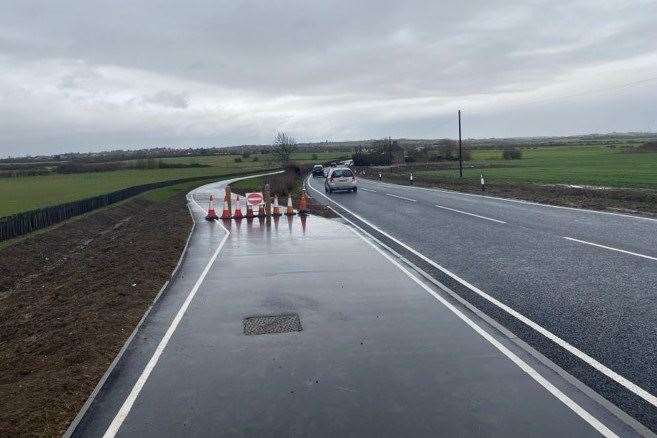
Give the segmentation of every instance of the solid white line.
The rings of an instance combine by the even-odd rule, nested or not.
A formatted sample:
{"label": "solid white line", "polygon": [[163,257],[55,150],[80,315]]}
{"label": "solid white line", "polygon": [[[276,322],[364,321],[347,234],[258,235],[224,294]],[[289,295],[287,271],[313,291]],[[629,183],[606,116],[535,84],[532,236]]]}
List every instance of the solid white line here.
{"label": "solid white line", "polygon": [[657,261],[657,257],[650,256],[638,253],[620,249],[612,247],[594,243],[570,237],[563,236],[563,238],[572,241],[597,247],[622,253],[639,257],[645,258],[650,260]]}
{"label": "solid white line", "polygon": [[[491,344],[514,363],[518,367],[579,416],[594,428],[602,435],[606,437],[616,437],[618,436],[596,418],[557,388],[533,368],[502,344],[496,339],[432,289],[396,260],[354,229],[350,228],[354,233],[382,255],[416,283],[463,321],[478,334]],[[366,233],[362,228],[358,226],[338,212],[336,212],[348,222],[360,230]]]}
{"label": "solid white line", "polygon": [[447,207],[439,205],[436,204],[435,207],[456,212],[467,215],[487,220],[502,224],[506,224],[506,222],[504,221],[499,220],[467,212]]}
{"label": "solid white line", "polygon": [[[112,438],[117,434],[119,429],[128,415],[132,407],[172,336],[187,310],[191,302],[217,258],[231,233],[222,225],[226,233],[182,305],[170,325],[157,347],[153,355],[149,361],[126,399],[106,431],[103,436],[105,438]],[[191,195],[193,201],[199,209],[204,210]]]}
{"label": "solid white line", "polygon": [[654,406],[657,407],[657,397],[627,379],[578,349],[541,326],[518,312],[489,295],[452,272],[443,267],[408,245],[377,227],[370,222],[325,195],[313,187],[309,183],[310,188],[327,199],[386,237],[414,254],[437,269],[449,276],[480,296],[530,327],[576,356],[597,370]]}
{"label": "solid white line", "polygon": [[388,193],[384,194],[387,196],[388,196],[404,200],[412,202],[418,202],[414,199],[408,198],[401,196],[396,195]]}

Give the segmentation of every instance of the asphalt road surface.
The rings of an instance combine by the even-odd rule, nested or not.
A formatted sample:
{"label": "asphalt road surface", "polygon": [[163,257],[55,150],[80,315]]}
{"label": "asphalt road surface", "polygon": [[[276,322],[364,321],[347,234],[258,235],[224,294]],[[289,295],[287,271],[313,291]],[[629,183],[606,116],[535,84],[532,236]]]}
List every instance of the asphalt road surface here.
{"label": "asphalt road surface", "polygon": [[[221,223],[205,223],[199,204],[206,205],[210,191],[220,195],[224,184],[216,183],[194,191],[192,203],[196,224],[186,256],[178,275],[152,309],[70,433],[74,436],[585,436],[633,436],[637,432],[594,397],[520,346],[516,340],[462,305],[447,292],[427,281],[369,238],[357,233],[339,219],[285,217],[268,222],[261,220]],[[278,315],[278,323],[267,317]]]}
{"label": "asphalt road surface", "polygon": [[323,178],[309,178],[310,195],[332,207],[491,317],[593,389],[655,431],[657,427],[657,306],[657,221],[652,219],[557,207],[441,190],[435,190],[359,179],[359,192],[325,194]]}

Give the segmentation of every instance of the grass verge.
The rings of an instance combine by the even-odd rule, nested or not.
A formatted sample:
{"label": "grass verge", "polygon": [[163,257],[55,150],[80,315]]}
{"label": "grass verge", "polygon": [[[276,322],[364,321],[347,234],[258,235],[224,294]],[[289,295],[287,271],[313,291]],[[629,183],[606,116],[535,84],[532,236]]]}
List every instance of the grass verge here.
{"label": "grass verge", "polygon": [[0,436],[61,436],[177,264],[192,224],[186,205],[185,193],[203,182],[194,182],[154,190],[14,242],[0,249],[0,343],[0,361],[3,365],[3,372],[0,376],[0,399],[8,401],[0,412]]}

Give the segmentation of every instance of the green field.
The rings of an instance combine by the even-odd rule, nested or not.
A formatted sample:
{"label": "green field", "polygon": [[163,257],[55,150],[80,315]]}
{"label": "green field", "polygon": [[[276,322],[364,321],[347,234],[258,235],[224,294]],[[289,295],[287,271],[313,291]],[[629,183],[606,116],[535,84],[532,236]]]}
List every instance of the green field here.
{"label": "green field", "polygon": [[[57,174],[11,178],[0,178],[0,217],[45,206],[54,205],[86,198],[132,186],[160,181],[190,177],[220,175],[269,169],[278,165],[269,154],[253,154],[248,158],[242,158],[242,163],[236,163],[235,158],[240,156],[198,156],[167,158],[162,160],[170,162],[199,163],[211,167],[160,169],[137,169],[75,174]],[[344,154],[338,153],[318,153],[318,160],[312,160],[312,153],[294,153],[292,159],[301,163],[307,163],[334,159]],[[258,161],[252,161],[257,155]]]}
{"label": "green field", "polygon": [[[464,177],[471,180],[478,180],[482,168],[487,181],[492,184],[497,183],[566,184],[612,187],[641,188],[657,189],[657,153],[623,153],[621,148],[613,148],[597,146],[560,147],[530,148],[523,149],[522,160],[502,160],[500,150],[472,150],[472,161],[464,163]],[[416,171],[417,179],[429,181],[449,180],[458,178],[458,167],[456,163],[453,170],[438,170]]]}

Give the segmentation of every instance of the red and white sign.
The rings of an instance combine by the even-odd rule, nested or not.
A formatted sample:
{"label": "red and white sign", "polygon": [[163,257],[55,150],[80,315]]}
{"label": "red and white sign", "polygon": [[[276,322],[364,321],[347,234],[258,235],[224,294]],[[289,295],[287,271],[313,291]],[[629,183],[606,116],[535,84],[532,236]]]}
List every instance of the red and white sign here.
{"label": "red and white sign", "polygon": [[249,193],[245,194],[247,204],[253,206],[257,206],[262,204],[264,199],[263,194],[260,192],[253,192]]}

